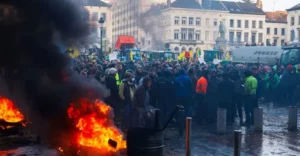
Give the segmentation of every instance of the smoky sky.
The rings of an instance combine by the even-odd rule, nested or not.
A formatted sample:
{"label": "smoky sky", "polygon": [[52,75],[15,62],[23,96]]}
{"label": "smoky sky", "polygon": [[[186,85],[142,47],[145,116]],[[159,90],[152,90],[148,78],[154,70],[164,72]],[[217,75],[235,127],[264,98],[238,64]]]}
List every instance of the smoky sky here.
{"label": "smoky sky", "polygon": [[53,138],[55,133],[55,138],[66,133],[69,128],[70,123],[68,123],[66,110],[70,103],[77,100],[82,97],[88,98],[103,98],[107,91],[99,84],[95,82],[86,82],[69,68],[72,60],[61,51],[61,44],[67,47],[70,45],[78,45],[84,43],[86,38],[89,34],[88,26],[82,17],[84,11],[80,5],[80,0],[2,0],[0,5],[5,6],[4,17],[0,19],[0,66],[3,82],[8,90],[0,89],[0,96],[5,95],[15,102],[17,106],[26,117],[32,122],[33,128],[37,133],[42,133],[41,135],[46,138]]}

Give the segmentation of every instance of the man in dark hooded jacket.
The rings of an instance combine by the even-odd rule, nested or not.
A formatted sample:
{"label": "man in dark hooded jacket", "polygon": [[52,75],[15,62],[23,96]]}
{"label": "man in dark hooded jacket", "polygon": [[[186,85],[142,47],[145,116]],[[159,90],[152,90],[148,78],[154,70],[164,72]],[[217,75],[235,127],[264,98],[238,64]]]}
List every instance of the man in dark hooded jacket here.
{"label": "man in dark hooded jacket", "polygon": [[235,108],[233,104],[233,98],[235,89],[234,88],[234,82],[229,78],[229,74],[227,73],[223,73],[223,81],[220,83],[219,88],[219,107],[221,108],[225,108],[227,111],[227,119],[228,123],[232,123],[234,120]]}
{"label": "man in dark hooded jacket", "polygon": [[217,78],[217,71],[213,69],[210,73],[210,78],[208,80],[208,85],[206,97],[205,105],[207,105],[208,110],[206,119],[209,123],[213,123],[216,122],[217,111],[218,103],[218,99],[219,83],[220,83],[218,79]]}
{"label": "man in dark hooded jacket", "polygon": [[179,76],[175,78],[176,96],[176,98],[178,105],[183,105],[185,108],[185,116],[191,116],[192,114],[192,101],[191,103],[193,89],[192,82],[190,78],[186,73],[184,69],[180,69],[178,73]]}
{"label": "man in dark hooded jacket", "polygon": [[154,107],[151,107],[150,102],[150,98],[149,91],[152,84],[151,78],[149,77],[144,77],[143,80],[143,84],[139,86],[136,90],[134,96],[133,105],[133,109],[136,113],[137,111],[137,122],[135,126],[139,127],[143,127],[146,126],[146,122],[147,118],[151,118],[152,113],[151,110]]}
{"label": "man in dark hooded jacket", "polygon": [[[244,89],[242,85],[243,85],[243,81],[238,72],[239,71],[233,70],[235,71],[232,71],[231,79],[233,80],[234,84],[234,92],[233,103],[235,108],[237,108],[238,114],[240,121],[240,125],[244,124],[243,123],[243,117],[242,106],[243,100],[242,102],[243,98],[242,99],[243,95],[243,91]],[[234,113],[237,111],[233,112]]]}
{"label": "man in dark hooded jacket", "polygon": [[175,94],[175,86],[173,80],[173,75],[171,70],[167,69],[165,69],[162,74],[162,78],[161,76],[157,81],[155,89],[154,88],[155,92],[157,101],[158,108],[160,109],[161,118],[161,124],[164,124],[167,120],[175,106],[174,102],[176,101],[174,100]]}

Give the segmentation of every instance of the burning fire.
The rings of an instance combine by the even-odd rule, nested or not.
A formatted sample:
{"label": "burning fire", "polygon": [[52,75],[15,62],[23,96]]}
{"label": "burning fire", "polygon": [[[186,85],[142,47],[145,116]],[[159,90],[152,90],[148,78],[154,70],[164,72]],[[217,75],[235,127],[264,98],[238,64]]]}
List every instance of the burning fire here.
{"label": "burning fire", "polygon": [[10,100],[6,98],[2,97],[0,97],[0,119],[2,119],[7,122],[14,123],[19,122],[25,119],[22,113],[15,107],[13,102]]}
{"label": "burning fire", "polygon": [[[126,149],[126,141],[123,140],[123,135],[120,130],[115,127],[113,120],[113,115],[112,108],[101,101],[97,100],[93,103],[86,99],[81,99],[77,108],[73,103],[67,110],[69,118],[73,120],[76,127],[78,131],[76,135],[77,143],[83,146],[95,148],[109,152],[116,152],[121,149]],[[112,146],[111,141],[114,141]]]}

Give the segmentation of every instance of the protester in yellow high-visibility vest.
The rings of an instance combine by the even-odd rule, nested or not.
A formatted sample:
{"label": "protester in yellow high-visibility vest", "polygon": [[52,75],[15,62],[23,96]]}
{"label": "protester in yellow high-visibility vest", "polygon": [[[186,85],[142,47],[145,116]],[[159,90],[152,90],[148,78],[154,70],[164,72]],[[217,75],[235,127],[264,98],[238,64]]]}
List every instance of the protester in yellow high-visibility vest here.
{"label": "protester in yellow high-visibility vest", "polygon": [[130,60],[133,61],[133,53],[134,52],[130,51]]}

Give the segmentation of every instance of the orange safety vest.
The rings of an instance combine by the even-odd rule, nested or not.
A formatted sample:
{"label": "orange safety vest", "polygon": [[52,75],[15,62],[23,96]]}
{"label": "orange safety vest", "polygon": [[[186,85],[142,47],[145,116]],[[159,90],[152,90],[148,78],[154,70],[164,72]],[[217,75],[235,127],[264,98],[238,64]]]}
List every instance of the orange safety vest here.
{"label": "orange safety vest", "polygon": [[205,77],[202,76],[197,82],[196,91],[198,93],[202,94],[206,94],[208,85],[208,82]]}

